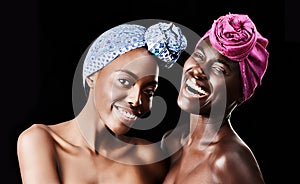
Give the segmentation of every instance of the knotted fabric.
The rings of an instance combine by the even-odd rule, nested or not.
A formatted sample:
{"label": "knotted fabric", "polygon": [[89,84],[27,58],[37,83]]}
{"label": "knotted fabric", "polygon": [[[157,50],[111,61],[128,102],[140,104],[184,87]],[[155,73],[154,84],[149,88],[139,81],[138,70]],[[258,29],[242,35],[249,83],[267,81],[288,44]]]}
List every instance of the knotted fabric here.
{"label": "knotted fabric", "polygon": [[197,45],[204,39],[208,37],[213,47],[215,48],[223,55],[235,62],[239,62],[240,71],[241,75],[243,94],[243,102],[250,98],[253,94],[257,86],[261,85],[262,79],[266,71],[268,64],[269,53],[266,48],[268,44],[268,40],[261,35],[257,30],[255,25],[251,19],[247,15],[239,14],[232,14],[228,14],[220,17],[213,22],[211,29],[206,32],[204,36],[200,39]]}
{"label": "knotted fabric", "polygon": [[85,84],[86,77],[96,72],[101,69],[117,57],[129,51],[137,48],[146,46],[148,48],[149,52],[156,56],[160,59],[161,63],[164,67],[169,68],[175,63],[182,52],[187,46],[187,41],[185,37],[182,33],[180,28],[171,23],[168,24],[160,22],[147,28],[143,26],[134,24],[122,24],[112,28],[108,30],[102,34],[94,41],[89,49],[83,64],[83,84]]}

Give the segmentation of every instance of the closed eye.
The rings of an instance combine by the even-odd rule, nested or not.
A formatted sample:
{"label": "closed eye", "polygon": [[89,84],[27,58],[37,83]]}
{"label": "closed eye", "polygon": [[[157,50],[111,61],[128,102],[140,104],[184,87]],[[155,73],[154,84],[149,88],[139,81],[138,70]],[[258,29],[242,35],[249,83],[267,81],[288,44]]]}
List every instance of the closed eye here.
{"label": "closed eye", "polygon": [[203,61],[204,59],[204,54],[201,52],[197,50],[195,52],[194,51],[192,55],[195,60],[199,61]]}
{"label": "closed eye", "polygon": [[212,69],[218,74],[227,75],[230,70],[227,64],[220,60],[216,60],[216,62],[212,65]]}
{"label": "closed eye", "polygon": [[224,69],[222,67],[216,66],[211,67],[213,68],[215,72],[225,74],[226,73]]}

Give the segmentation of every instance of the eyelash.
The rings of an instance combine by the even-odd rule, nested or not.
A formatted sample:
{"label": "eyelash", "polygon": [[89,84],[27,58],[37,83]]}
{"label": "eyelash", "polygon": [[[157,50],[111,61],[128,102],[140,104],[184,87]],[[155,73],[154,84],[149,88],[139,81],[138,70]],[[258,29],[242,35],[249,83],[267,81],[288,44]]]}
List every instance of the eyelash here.
{"label": "eyelash", "polygon": [[220,74],[226,74],[227,73],[225,69],[223,67],[219,66],[212,66],[212,67],[218,74],[222,73]]}
{"label": "eyelash", "polygon": [[196,60],[200,59],[202,62],[204,58],[204,55],[202,53],[198,52],[194,52],[193,55]]}
{"label": "eyelash", "polygon": [[147,89],[143,90],[145,94],[149,96],[150,97],[154,96],[155,90],[151,89]]}

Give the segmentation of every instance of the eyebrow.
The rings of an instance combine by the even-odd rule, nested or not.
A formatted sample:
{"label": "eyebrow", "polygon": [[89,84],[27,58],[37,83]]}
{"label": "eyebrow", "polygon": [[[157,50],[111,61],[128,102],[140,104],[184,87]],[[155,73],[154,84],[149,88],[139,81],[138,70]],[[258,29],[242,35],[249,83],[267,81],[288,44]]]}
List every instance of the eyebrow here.
{"label": "eyebrow", "polygon": [[127,70],[125,70],[119,69],[121,70],[117,70],[117,72],[122,72],[126,73],[130,75],[136,80],[138,80],[138,76],[132,72]]}
{"label": "eyebrow", "polygon": [[216,61],[228,67],[230,71],[231,70],[232,72],[232,69],[230,65],[226,62],[224,60],[218,59]]}
{"label": "eyebrow", "polygon": [[204,53],[204,51],[202,47],[199,45],[201,44],[199,44],[196,49],[203,51],[201,52]]}
{"label": "eyebrow", "polygon": [[[215,60],[220,63],[225,65],[226,66],[232,71],[232,69],[230,65],[226,62],[223,60],[219,59]],[[201,52],[204,53],[204,51],[202,47],[199,45],[201,44],[199,44],[196,49],[203,51]]]}

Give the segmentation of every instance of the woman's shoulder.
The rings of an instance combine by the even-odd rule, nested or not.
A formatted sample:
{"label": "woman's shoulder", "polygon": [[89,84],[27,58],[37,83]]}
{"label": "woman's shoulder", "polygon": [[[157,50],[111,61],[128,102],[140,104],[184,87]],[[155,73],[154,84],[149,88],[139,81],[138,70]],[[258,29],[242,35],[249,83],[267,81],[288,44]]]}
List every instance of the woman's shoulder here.
{"label": "woman's shoulder", "polygon": [[18,140],[18,147],[24,149],[27,147],[31,147],[35,146],[37,147],[41,145],[43,145],[43,147],[46,145],[51,145],[53,141],[52,134],[51,136],[50,130],[47,125],[43,124],[33,124],[28,128],[26,129],[19,135]]}
{"label": "woman's shoulder", "polygon": [[[238,157],[242,160],[246,158],[249,159],[249,158],[253,158],[254,156],[251,150],[247,144],[236,134],[229,134],[225,136],[216,144],[217,146],[217,151],[216,153],[221,156],[226,156],[230,158],[234,157]],[[232,159],[235,160],[236,160],[236,158]]]}
{"label": "woman's shoulder", "polygon": [[22,143],[23,144],[39,144],[52,146],[59,143],[66,142],[61,134],[62,130],[66,129],[66,124],[67,126],[68,122],[64,122],[55,124],[51,125],[48,125],[40,123],[33,124],[22,132],[21,133],[18,138],[18,144]]}
{"label": "woman's shoulder", "polygon": [[19,160],[26,165],[28,165],[24,163],[29,163],[31,159],[32,160],[38,160],[40,161],[50,156],[55,153],[55,150],[54,141],[47,127],[47,125],[39,124],[33,124],[19,135],[17,142],[17,152]]}
{"label": "woman's shoulder", "polygon": [[51,137],[50,130],[48,126],[44,124],[33,124],[28,128],[23,131],[19,136],[19,141],[24,139],[28,139],[32,141],[38,141],[46,139],[49,139]]}
{"label": "woman's shoulder", "polygon": [[248,181],[256,181],[253,183],[263,183],[262,175],[257,161],[252,151],[246,143],[237,136],[235,136],[228,138],[223,139],[225,140],[220,141],[219,145],[218,145],[211,164],[213,169],[215,170],[216,176],[220,176],[220,178],[226,178],[228,177],[233,178],[237,181],[242,181],[246,178],[252,178]]}

